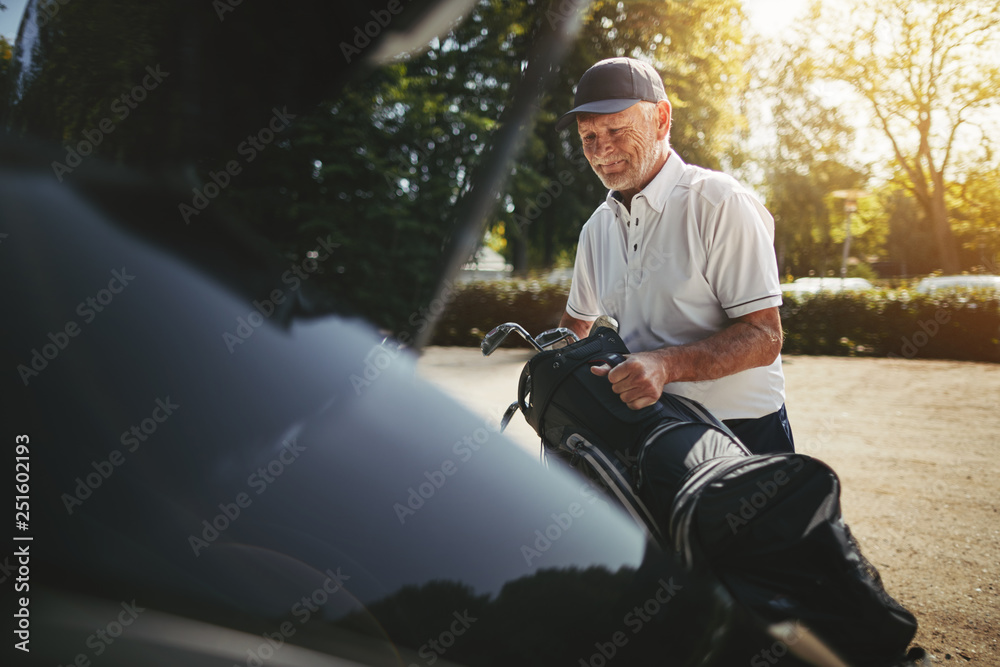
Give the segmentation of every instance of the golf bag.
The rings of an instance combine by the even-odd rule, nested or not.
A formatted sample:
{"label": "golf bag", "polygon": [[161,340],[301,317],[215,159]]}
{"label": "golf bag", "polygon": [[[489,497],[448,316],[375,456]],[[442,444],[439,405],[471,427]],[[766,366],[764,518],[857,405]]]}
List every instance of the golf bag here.
{"label": "golf bag", "polygon": [[736,437],[698,402],[665,393],[657,404],[631,411],[612,390],[609,381],[590,372],[592,365],[621,363],[628,350],[614,329],[600,328],[589,337],[562,348],[538,353],[526,365],[519,380],[518,401],[524,416],[542,440],[544,453],[557,456],[605,487],[662,546],[674,550],[688,566],[707,564],[738,600],[766,623],[799,622],[851,665],[892,665],[900,661],[917,628],[915,618],[885,591],[875,568],[864,558],[841,516],[837,475],[817,459],[798,454],[751,455]]}

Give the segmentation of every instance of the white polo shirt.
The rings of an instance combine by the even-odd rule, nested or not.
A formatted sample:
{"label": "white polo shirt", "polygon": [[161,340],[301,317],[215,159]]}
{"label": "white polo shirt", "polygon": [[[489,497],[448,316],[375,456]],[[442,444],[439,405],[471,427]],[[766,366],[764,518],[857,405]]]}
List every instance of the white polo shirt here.
{"label": "white polo shirt", "polygon": [[[765,207],[736,180],[724,174],[688,165],[673,151],[657,176],[633,198],[630,214],[611,191],[581,230],[567,310],[574,318],[591,321],[604,314],[617,318],[624,342],[634,353],[701,340],[729,326],[731,319],[782,304],[773,240],[774,220]],[[719,419],[757,418],[777,411],[784,403],[784,382],[780,356],[769,366],[747,370],[718,380],[668,383],[664,390],[700,401]]]}

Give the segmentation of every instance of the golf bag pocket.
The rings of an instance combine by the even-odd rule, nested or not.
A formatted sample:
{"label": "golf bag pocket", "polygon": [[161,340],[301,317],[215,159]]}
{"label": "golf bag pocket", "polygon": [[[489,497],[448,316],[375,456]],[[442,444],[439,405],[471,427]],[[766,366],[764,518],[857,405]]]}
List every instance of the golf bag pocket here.
{"label": "golf bag pocket", "polygon": [[706,560],[736,598],[768,622],[796,621],[824,640],[850,665],[891,665],[901,656],[916,632],[916,618],[886,592],[876,569],[862,554],[841,515],[839,479],[833,470],[818,460],[803,455],[781,454],[708,461],[690,475],[675,498],[669,525],[671,542],[684,561]]}

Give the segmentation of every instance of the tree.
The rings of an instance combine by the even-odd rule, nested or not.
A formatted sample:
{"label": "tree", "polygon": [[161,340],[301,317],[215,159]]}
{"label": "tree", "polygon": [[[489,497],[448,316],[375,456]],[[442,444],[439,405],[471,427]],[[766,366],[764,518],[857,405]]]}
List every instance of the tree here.
{"label": "tree", "polygon": [[[759,42],[755,48],[756,96],[767,101],[765,110],[760,111],[762,116],[767,116],[774,128],[774,140],[759,149],[767,205],[775,220],[775,242],[779,267],[784,276],[825,275],[828,270],[839,266],[844,235],[842,202],[833,202],[830,195],[835,190],[863,188],[866,180],[866,168],[852,160],[848,150],[854,139],[854,131],[842,109],[825,102],[812,86],[815,79],[814,61],[802,46],[784,45],[774,48]],[[859,216],[854,216],[852,228],[863,223]],[[854,246],[856,251],[863,250],[863,242]]]}
{"label": "tree", "polygon": [[5,125],[6,117],[7,101],[10,94],[10,65],[12,57],[12,46],[4,37],[0,36],[0,126]]}
{"label": "tree", "polygon": [[437,270],[454,224],[455,204],[469,186],[469,176],[479,164],[523,66],[533,33],[545,16],[531,17],[528,5],[509,6],[497,0],[479,2],[468,19],[416,57],[381,68],[350,84],[335,98],[298,117],[287,135],[243,170],[238,185],[225,191],[226,203],[273,241],[292,259],[301,261],[315,248],[317,236],[330,238],[339,247],[311,280],[337,301],[341,309],[349,309],[394,332],[414,335],[428,325],[427,307],[435,294]]}
{"label": "tree", "polygon": [[959,242],[964,265],[982,269],[989,273],[1000,274],[1000,188],[1000,165],[989,166],[985,165],[981,168],[970,171],[963,182],[952,184],[950,201],[955,219],[954,231]]}
{"label": "tree", "polygon": [[996,56],[1000,43],[1000,3],[996,0],[854,0],[844,3],[814,4],[811,36],[828,35],[817,49],[816,66],[821,76],[846,83],[865,101],[872,112],[872,124],[889,142],[893,156],[907,177],[905,181],[932,230],[938,255],[937,267],[951,274],[960,270],[959,252],[947,203],[948,184],[962,171],[961,159],[976,146],[989,144],[989,130],[984,121],[1000,101],[1000,70]]}

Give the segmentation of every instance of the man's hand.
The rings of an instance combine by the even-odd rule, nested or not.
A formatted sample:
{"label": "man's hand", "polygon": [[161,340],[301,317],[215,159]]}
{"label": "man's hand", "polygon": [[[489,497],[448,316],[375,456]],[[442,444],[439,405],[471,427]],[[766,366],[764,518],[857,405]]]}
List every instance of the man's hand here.
{"label": "man's hand", "polygon": [[663,357],[655,351],[635,353],[626,356],[626,361],[613,368],[605,364],[591,368],[591,372],[601,377],[607,376],[611,383],[613,391],[625,402],[630,409],[637,410],[656,403],[660,398],[664,386],[668,381],[668,375]]}
{"label": "man's hand", "polygon": [[641,409],[659,400],[665,384],[672,382],[692,382],[718,379],[747,369],[769,365],[779,355],[782,344],[782,332],[778,307],[772,307],[736,318],[724,329],[705,339],[684,345],[663,348],[627,355],[626,361],[612,369],[605,365],[591,368],[593,374],[608,377],[615,392],[632,409]]}

